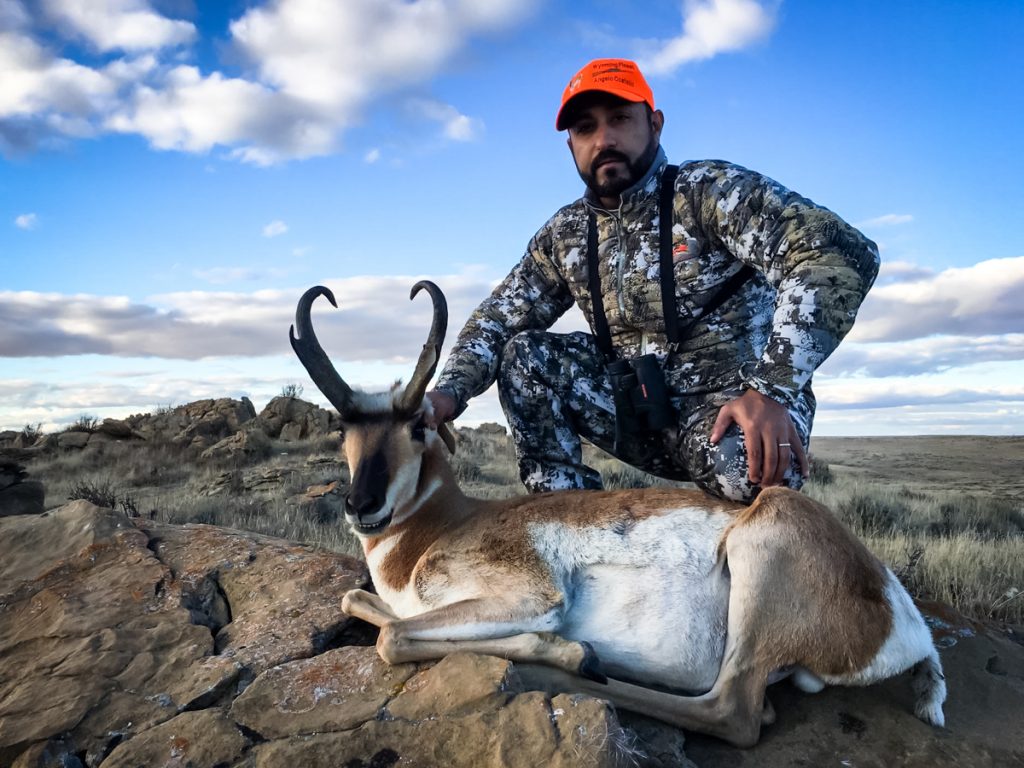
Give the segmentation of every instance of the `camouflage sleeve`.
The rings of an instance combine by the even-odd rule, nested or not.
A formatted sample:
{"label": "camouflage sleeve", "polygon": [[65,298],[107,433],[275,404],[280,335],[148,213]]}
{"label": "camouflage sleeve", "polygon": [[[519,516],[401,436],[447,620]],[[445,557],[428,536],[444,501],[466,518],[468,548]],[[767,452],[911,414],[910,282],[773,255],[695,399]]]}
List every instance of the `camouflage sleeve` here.
{"label": "camouflage sleeve", "polygon": [[460,333],[437,381],[436,388],[452,395],[458,404],[456,416],[464,410],[469,399],[482,393],[495,381],[503,349],[512,336],[522,331],[549,328],[571,305],[573,300],[564,279],[556,267],[552,255],[552,233],[549,221],[531,240],[523,257],[508,275],[474,311]]}
{"label": "camouflage sleeve", "polygon": [[789,406],[815,370],[834,350],[852,326],[859,307],[879,271],[879,255],[875,244],[832,212],[809,201],[768,178],[734,165],[719,163],[705,168],[706,173],[693,188],[698,198],[694,201],[706,233],[738,258],[759,270],[777,291],[770,335],[760,360],[740,371],[745,385]]}

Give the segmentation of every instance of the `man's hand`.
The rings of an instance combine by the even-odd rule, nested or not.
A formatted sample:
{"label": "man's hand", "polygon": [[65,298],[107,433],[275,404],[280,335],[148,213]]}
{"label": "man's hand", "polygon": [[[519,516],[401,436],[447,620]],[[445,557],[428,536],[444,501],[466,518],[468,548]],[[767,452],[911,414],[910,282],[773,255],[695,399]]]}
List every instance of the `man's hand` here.
{"label": "man's hand", "polygon": [[433,414],[426,419],[426,423],[429,428],[435,429],[441,424],[451,420],[454,416],[457,406],[455,399],[450,395],[444,392],[436,390],[431,390],[426,393],[426,397],[431,401]]}
{"label": "man's hand", "polygon": [[747,390],[743,395],[729,402],[720,409],[709,440],[716,445],[722,438],[731,424],[735,423],[742,429],[748,458],[748,477],[751,483],[766,487],[779,485],[789,467],[794,454],[797,458],[802,476],[806,478],[809,474],[809,466],[800,437],[786,408],[776,401],[755,390]]}

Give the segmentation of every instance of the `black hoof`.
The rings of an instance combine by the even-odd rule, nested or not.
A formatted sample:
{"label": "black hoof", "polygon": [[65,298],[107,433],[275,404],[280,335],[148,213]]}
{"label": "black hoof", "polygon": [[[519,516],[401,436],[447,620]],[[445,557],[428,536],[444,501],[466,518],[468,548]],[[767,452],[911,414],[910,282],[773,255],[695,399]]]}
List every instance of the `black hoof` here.
{"label": "black hoof", "polygon": [[578,669],[578,674],[582,677],[604,684],[608,684],[608,679],[602,670],[600,660],[590,643],[583,641],[580,643],[584,651],[584,657]]}

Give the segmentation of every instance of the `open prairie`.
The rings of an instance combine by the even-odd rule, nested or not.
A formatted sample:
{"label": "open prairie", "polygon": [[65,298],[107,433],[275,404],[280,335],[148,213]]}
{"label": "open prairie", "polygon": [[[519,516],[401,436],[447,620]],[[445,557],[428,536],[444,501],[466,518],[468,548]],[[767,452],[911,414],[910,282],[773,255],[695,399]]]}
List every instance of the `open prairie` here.
{"label": "open prairie", "polygon": [[989,495],[999,498],[1018,499],[1024,506],[1024,437],[958,436],[916,436],[912,437],[816,437],[812,439],[811,453],[829,464],[833,470],[860,476],[875,483],[897,483],[916,490],[927,490]]}
{"label": "open prairie", "polygon": [[[898,575],[916,597],[945,601],[971,617],[1019,625],[1024,622],[1024,437],[927,437],[815,438],[812,444],[812,475],[803,490],[829,507]],[[126,514],[177,523],[201,522],[264,533],[359,555],[361,550],[340,513],[348,477],[336,431],[300,439],[266,438],[259,451],[203,458],[199,451],[157,440],[105,440],[78,450],[64,450],[62,444],[24,457],[29,476],[45,483],[47,508],[78,497],[123,510]],[[518,480],[513,447],[502,426],[484,425],[477,429],[458,429],[458,450],[452,460],[458,480],[469,495],[492,498],[525,493]],[[634,469],[587,445],[584,459],[601,472],[608,489],[670,484]]]}

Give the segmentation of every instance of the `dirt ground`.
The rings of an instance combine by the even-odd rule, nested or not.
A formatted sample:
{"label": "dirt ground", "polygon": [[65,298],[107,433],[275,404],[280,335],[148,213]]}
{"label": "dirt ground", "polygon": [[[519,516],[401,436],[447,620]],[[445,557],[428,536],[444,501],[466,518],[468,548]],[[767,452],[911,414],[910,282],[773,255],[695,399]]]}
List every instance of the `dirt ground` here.
{"label": "dirt ground", "polygon": [[927,490],[956,491],[1024,500],[1024,437],[962,436],[914,436],[910,437],[813,437],[811,447],[812,455],[828,463],[834,471],[860,473],[873,480],[899,482],[902,486]]}

